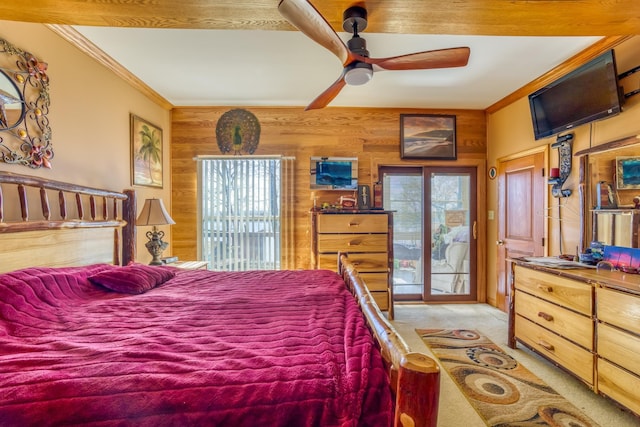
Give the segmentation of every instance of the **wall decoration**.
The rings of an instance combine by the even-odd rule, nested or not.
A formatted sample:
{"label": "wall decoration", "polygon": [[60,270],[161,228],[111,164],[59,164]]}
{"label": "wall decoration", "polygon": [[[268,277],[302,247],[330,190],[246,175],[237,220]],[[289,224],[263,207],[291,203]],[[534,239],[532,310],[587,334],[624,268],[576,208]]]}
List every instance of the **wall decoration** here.
{"label": "wall decoration", "polygon": [[358,198],[357,203],[358,209],[364,209],[362,210],[370,209],[372,205],[372,198],[370,189],[369,185],[358,185]]}
{"label": "wall decoration", "polygon": [[400,136],[401,158],[406,159],[426,159],[455,160],[457,157],[456,140],[456,116],[452,115],[408,114],[400,114]]}
{"label": "wall decoration", "polygon": [[616,193],[613,189],[611,184],[607,183],[604,181],[599,181],[596,190],[596,209],[612,209],[617,207]]}
{"label": "wall decoration", "polygon": [[260,125],[255,115],[248,111],[243,109],[235,109],[226,112],[221,116],[217,123],[216,130],[216,135],[218,146],[223,154],[232,153],[237,155],[244,154],[253,154],[258,147],[260,135]]}
{"label": "wall decoration", "polygon": [[572,190],[563,188],[565,182],[571,174],[572,164],[572,140],[575,134],[571,133],[562,136],[558,136],[555,143],[551,144],[551,148],[558,149],[558,168],[551,168],[549,175],[548,182],[551,186],[551,193],[554,198],[570,197]]}
{"label": "wall decoration", "polygon": [[0,161],[7,163],[24,165],[35,169],[43,167],[51,169],[51,160],[54,156],[48,114],[50,105],[49,90],[49,79],[47,73],[48,64],[40,61],[32,54],[15,47],[5,40],[0,38]]}
{"label": "wall decoration", "polygon": [[488,171],[488,175],[491,180],[495,179],[497,176],[497,168],[495,167],[490,167]]}
{"label": "wall decoration", "polygon": [[163,134],[161,128],[131,113],[130,118],[130,124],[132,185],[140,185],[161,188],[163,187]]}
{"label": "wall decoration", "polygon": [[625,157],[616,157],[616,185],[617,189],[640,189],[640,157],[631,157],[627,156]]}

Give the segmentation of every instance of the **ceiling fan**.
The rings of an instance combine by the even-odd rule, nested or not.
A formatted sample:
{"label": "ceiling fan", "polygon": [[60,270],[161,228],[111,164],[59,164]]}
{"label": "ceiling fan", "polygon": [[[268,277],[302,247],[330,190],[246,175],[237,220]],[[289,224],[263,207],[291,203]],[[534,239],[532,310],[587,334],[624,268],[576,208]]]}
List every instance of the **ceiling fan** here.
{"label": "ceiling fan", "polygon": [[353,85],[361,85],[367,82],[372,78],[374,70],[412,70],[459,67],[467,65],[470,53],[469,47],[463,47],[426,51],[386,58],[370,58],[366,46],[366,41],[357,34],[367,27],[367,10],[360,6],[352,6],[343,13],[343,29],[354,34],[346,45],[326,20],[311,3],[306,0],[281,0],[278,6],[279,11],[283,17],[304,34],[336,55],[343,63],[343,72],[337,80],[307,106],[305,110],[322,108],[329,104],[339,93],[346,84]]}

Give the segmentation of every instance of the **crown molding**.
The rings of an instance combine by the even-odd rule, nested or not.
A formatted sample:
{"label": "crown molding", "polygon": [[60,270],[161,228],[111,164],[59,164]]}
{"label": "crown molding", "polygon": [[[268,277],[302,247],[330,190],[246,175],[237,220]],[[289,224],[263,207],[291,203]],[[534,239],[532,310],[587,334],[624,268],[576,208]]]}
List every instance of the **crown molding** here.
{"label": "crown molding", "polygon": [[51,30],[92,58],[113,72],[123,80],[146,96],[151,100],[166,110],[170,110],[175,106],[166,99],[98,47],[71,26],[65,25],[61,25],[47,24],[46,26]]}

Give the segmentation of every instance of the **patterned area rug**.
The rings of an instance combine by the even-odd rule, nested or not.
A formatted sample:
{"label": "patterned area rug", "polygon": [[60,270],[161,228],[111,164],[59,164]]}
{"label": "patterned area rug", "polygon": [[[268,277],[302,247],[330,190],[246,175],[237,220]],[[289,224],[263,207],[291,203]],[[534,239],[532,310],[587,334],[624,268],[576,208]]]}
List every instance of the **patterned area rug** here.
{"label": "patterned area rug", "polygon": [[416,331],[439,359],[443,367],[449,374],[472,405],[489,426],[504,427],[509,426],[598,427],[595,423],[583,414],[579,410],[487,338],[473,330],[439,329],[417,329]]}

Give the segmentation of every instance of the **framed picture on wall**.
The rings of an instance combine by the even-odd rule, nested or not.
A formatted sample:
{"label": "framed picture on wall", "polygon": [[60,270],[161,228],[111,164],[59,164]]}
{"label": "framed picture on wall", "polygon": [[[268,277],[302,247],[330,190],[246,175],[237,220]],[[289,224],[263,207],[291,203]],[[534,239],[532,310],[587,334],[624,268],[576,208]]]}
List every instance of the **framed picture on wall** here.
{"label": "framed picture on wall", "polygon": [[457,157],[456,138],[456,115],[406,114],[400,114],[400,140],[401,158],[406,159],[424,159],[455,160]]}
{"label": "framed picture on wall", "polygon": [[159,188],[163,188],[163,134],[161,128],[131,113],[130,118],[130,128],[131,162],[132,185],[139,185]]}
{"label": "framed picture on wall", "polygon": [[632,157],[616,157],[616,187],[619,189],[640,189],[640,157]]}

